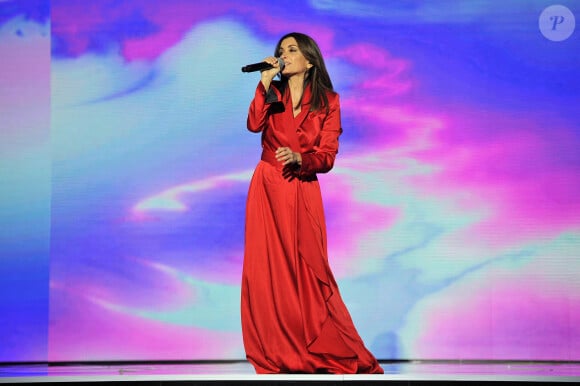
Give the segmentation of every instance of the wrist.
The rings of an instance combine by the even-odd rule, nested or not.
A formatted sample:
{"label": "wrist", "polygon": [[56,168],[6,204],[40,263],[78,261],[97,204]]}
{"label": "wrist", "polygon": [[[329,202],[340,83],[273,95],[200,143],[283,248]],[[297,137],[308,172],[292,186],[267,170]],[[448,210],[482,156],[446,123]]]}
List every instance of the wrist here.
{"label": "wrist", "polygon": [[303,165],[302,164],[302,160],[301,153],[295,152],[294,155],[294,162],[299,166]]}
{"label": "wrist", "polygon": [[263,85],[266,92],[268,91],[271,83],[271,80],[263,77],[261,79],[262,86]]}

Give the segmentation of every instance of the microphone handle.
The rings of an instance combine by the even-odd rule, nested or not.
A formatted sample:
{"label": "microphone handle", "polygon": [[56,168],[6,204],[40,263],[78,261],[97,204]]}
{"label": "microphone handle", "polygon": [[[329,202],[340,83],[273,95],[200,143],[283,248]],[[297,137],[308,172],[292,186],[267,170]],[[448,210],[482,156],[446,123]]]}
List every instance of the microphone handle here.
{"label": "microphone handle", "polygon": [[250,64],[242,67],[241,70],[243,72],[252,72],[266,70],[273,68],[274,67],[270,64],[265,62],[258,62],[260,63]]}
{"label": "microphone handle", "polygon": [[[246,65],[241,68],[242,72],[252,72],[266,70],[273,68],[273,66],[268,63],[263,61],[258,63]],[[278,57],[277,59],[281,72],[284,68],[285,64],[282,58]]]}

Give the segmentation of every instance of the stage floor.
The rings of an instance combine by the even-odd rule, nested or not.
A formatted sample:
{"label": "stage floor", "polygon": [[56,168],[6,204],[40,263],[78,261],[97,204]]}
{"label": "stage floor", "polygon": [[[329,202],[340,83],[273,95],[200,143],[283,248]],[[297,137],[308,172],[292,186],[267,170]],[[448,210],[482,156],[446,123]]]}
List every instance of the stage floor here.
{"label": "stage floor", "polygon": [[190,384],[201,385],[234,384],[238,385],[298,383],[302,385],[311,383],[316,385],[378,384],[383,383],[393,385],[445,384],[452,383],[490,384],[497,382],[516,384],[543,382],[547,383],[580,382],[580,362],[500,362],[478,361],[420,361],[380,362],[385,371],[385,375],[321,375],[299,374],[275,375],[256,375],[250,364],[244,361],[233,362],[159,363],[60,364],[0,364],[0,383],[25,384],[44,383],[63,383],[74,384],[120,382],[138,384]]}

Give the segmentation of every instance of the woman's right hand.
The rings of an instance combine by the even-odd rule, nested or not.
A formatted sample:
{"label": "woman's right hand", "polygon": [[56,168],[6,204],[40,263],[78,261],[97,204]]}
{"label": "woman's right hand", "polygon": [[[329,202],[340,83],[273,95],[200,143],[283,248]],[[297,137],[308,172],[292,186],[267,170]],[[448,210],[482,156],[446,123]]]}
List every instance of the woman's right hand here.
{"label": "woman's right hand", "polygon": [[271,56],[264,59],[263,61],[273,66],[271,69],[263,70],[261,72],[261,80],[267,91],[269,86],[273,79],[280,71],[280,67],[277,57]]}

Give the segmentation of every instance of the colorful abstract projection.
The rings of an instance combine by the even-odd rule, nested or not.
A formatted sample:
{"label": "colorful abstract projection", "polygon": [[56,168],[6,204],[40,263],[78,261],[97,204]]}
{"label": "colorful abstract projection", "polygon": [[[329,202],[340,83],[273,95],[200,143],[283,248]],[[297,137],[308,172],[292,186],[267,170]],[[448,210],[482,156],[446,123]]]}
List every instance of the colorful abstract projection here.
{"label": "colorful abstract projection", "polygon": [[[573,33],[559,41],[547,38],[538,26],[549,1],[503,1],[500,8],[493,0],[457,4],[446,0],[400,1],[302,1],[287,3],[264,1],[148,1],[29,0],[0,2],[0,256],[0,361],[180,360],[244,358],[239,321],[239,297],[246,191],[252,171],[260,156],[259,137],[245,131],[246,112],[259,76],[240,73],[240,67],[271,55],[279,35],[296,30],[310,34],[319,42],[337,91],[341,94],[344,135],[334,171],[320,177],[327,214],[331,263],[360,334],[378,358],[580,360],[580,41],[567,16],[552,27],[567,26]],[[579,11],[562,0],[569,12]]]}

